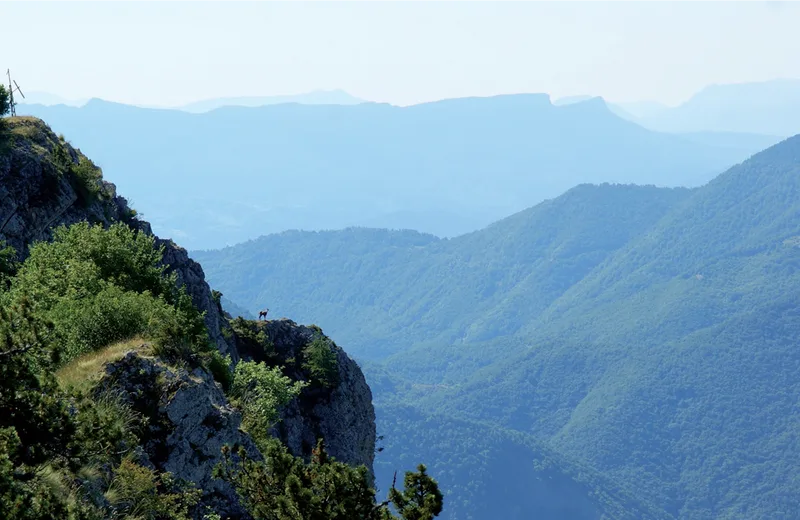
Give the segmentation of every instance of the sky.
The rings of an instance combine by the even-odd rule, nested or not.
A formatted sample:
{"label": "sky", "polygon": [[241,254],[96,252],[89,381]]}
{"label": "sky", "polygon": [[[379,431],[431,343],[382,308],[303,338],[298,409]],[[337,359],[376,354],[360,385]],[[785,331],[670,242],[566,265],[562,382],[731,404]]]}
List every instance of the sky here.
{"label": "sky", "polygon": [[567,2],[296,2],[68,2],[0,1],[3,44],[0,48],[0,70],[10,69],[23,90],[50,92],[71,100],[92,97],[133,104],[174,106],[213,97],[295,94],[318,89],[341,89],[367,100],[405,105],[446,98],[544,91],[552,96],[599,95],[613,102],[652,100],[676,106],[706,85],[800,77],[800,2]]}

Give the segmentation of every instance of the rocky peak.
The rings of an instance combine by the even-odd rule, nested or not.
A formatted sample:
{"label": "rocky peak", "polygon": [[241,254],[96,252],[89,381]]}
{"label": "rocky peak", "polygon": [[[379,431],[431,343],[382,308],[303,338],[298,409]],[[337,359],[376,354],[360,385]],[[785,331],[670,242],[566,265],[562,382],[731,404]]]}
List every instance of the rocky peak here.
{"label": "rocky peak", "polygon": [[198,368],[191,372],[184,369],[170,367],[155,359],[143,356],[133,351],[126,354],[122,359],[107,366],[104,378],[96,389],[98,393],[111,392],[119,397],[147,420],[147,430],[144,436],[139,463],[163,471],[167,471],[177,478],[193,483],[203,491],[200,512],[206,505],[225,518],[249,518],[239,502],[236,491],[226,482],[212,477],[213,468],[222,460],[221,450],[224,445],[243,445],[251,457],[257,460],[262,457],[251,438],[240,430],[241,414],[230,406],[222,390],[208,371]]}

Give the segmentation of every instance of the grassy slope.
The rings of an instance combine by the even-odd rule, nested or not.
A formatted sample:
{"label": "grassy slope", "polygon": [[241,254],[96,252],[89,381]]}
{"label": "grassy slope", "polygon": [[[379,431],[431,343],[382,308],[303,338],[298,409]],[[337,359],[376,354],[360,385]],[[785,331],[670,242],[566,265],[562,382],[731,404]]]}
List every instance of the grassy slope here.
{"label": "grassy slope", "polygon": [[149,344],[138,338],[133,339],[117,342],[97,351],[91,352],[75,359],[59,369],[56,373],[56,377],[60,386],[65,390],[87,390],[102,378],[104,368],[106,364],[114,362],[122,358],[129,352],[136,352],[147,355],[150,349]]}

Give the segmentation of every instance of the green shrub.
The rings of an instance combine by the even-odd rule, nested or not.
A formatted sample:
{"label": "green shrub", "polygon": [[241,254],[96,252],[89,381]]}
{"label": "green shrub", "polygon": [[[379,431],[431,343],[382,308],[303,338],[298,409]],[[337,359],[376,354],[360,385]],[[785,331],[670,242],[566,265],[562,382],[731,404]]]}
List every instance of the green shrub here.
{"label": "green shrub", "polygon": [[308,463],[292,455],[278,440],[271,439],[263,446],[264,462],[249,459],[244,448],[237,449],[238,462],[233,461],[230,448],[223,447],[223,461],[215,469],[215,475],[231,483],[237,491],[249,513],[256,519],[292,520],[303,519],[395,520],[387,506],[392,502],[403,520],[431,520],[441,512],[443,499],[436,481],[427,475],[424,466],[420,465],[418,473],[406,472],[404,491],[392,490],[388,501],[378,504],[375,499],[375,490],[371,485],[366,466],[353,467],[338,461],[328,455],[320,438]]}
{"label": "green shrub", "polygon": [[230,356],[224,356],[218,351],[215,350],[210,353],[207,365],[209,370],[216,381],[220,383],[224,391],[227,392],[230,390],[233,383],[233,373],[230,368],[231,362]]}
{"label": "green shrub", "polygon": [[272,358],[275,354],[274,344],[267,334],[265,330],[252,320],[248,320],[240,316],[233,319],[229,322],[239,341],[246,345],[246,347],[254,351],[259,352],[266,358]]}
{"label": "green shrub", "polygon": [[78,194],[79,200],[84,206],[88,205],[97,200],[103,195],[102,172],[100,168],[93,164],[90,160],[85,157],[81,156],[79,160],[78,164],[72,164],[69,170],[71,177],[72,184]]}
{"label": "green shrub", "polygon": [[76,430],[68,445],[73,460],[79,460],[82,467],[110,464],[115,465],[121,462],[122,457],[133,450],[137,445],[146,425],[146,418],[135,411],[116,394],[105,392],[95,397],[83,395],[74,397]]}
{"label": "green shrub", "polygon": [[17,268],[16,255],[15,249],[10,246],[7,246],[4,241],[0,241],[0,293],[6,291],[9,287],[11,278],[15,273]]}
{"label": "green shrub", "polygon": [[16,273],[8,297],[12,302],[24,297],[36,302],[36,312],[53,321],[58,335],[62,340],[64,360],[68,361],[76,356],[120,340],[136,336],[154,338],[154,353],[172,361],[183,360],[195,365],[203,364],[203,355],[212,351],[202,314],[197,311],[185,289],[176,287],[176,274],[165,275],[161,262],[163,249],[155,247],[155,238],[133,230],[123,224],[114,224],[108,229],[84,222],[55,229],[53,243],[40,242],[31,247],[30,255]]}
{"label": "green shrub", "polygon": [[54,305],[50,315],[63,339],[63,354],[62,363],[66,363],[78,356],[103,347],[117,341],[138,336],[145,337],[153,337],[171,322],[175,320],[176,309],[170,306],[161,298],[155,298],[147,292],[141,294],[131,291],[124,291],[115,285],[108,285],[92,297],[77,299],[64,298]]}
{"label": "green shrub", "polygon": [[0,82],[0,118],[10,112],[11,107],[10,104],[10,94],[4,85]]}
{"label": "green shrub", "polygon": [[91,225],[86,222],[79,222],[69,227],[61,226],[54,230],[52,242],[39,242],[31,246],[30,254],[18,274],[18,286],[46,305],[57,299],[75,294],[95,293],[100,289],[99,280],[103,280],[127,290],[141,292],[149,291],[155,296],[164,295],[169,303],[173,303],[178,295],[174,276],[164,276],[165,267],[160,264],[164,249],[155,247],[155,238],[134,230],[121,223],[114,224],[105,230],[101,225]]}
{"label": "green shrub", "polygon": [[288,377],[283,375],[279,367],[268,368],[263,362],[252,362],[242,361],[236,365],[233,375],[233,380],[230,390],[230,396],[241,409],[243,416],[243,426],[259,445],[263,445],[270,437],[269,430],[279,418],[279,408],[287,404],[300,394],[306,383],[302,382],[294,382]]}
{"label": "green shrub", "polygon": [[339,380],[337,355],[333,350],[332,342],[322,334],[317,334],[315,338],[303,350],[303,362],[302,366],[309,374],[312,381],[323,386],[335,386]]}

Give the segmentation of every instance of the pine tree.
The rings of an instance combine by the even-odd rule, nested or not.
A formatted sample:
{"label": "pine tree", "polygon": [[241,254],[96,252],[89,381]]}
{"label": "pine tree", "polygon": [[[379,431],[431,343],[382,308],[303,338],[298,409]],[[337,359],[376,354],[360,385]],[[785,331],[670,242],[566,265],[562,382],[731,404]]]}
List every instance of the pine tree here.
{"label": "pine tree", "polygon": [[417,472],[407,472],[404,479],[404,489],[402,493],[393,487],[389,493],[389,499],[395,506],[401,517],[405,520],[431,520],[442,512],[443,506],[443,496],[439,489],[436,481],[426,473],[426,465],[420,464]]}

